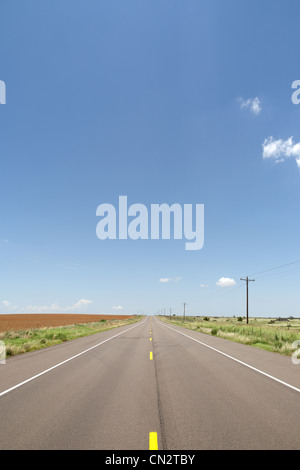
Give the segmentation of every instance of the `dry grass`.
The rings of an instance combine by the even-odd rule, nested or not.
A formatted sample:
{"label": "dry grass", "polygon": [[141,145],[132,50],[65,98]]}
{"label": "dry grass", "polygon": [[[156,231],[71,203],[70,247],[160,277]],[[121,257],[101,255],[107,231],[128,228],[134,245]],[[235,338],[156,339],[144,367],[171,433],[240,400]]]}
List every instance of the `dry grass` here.
{"label": "dry grass", "polygon": [[104,318],[96,322],[88,322],[80,324],[75,324],[56,327],[30,328],[31,329],[9,330],[0,332],[0,340],[4,341],[7,357],[32,351],[37,350],[81,337],[91,335],[99,332],[118,327],[131,324],[137,321],[142,317],[138,316],[118,316],[122,319],[111,318],[114,316],[110,316],[110,319],[105,320]]}
{"label": "dry grass", "polygon": [[189,329],[198,331],[202,333],[212,335],[258,348],[291,356],[295,350],[293,344],[296,340],[300,340],[300,319],[286,319],[286,321],[279,321],[275,319],[257,318],[252,318],[247,326],[245,319],[239,322],[237,318],[229,317],[223,318],[187,317],[185,322],[181,317],[174,317],[170,320],[161,316],[162,320],[170,322]]}

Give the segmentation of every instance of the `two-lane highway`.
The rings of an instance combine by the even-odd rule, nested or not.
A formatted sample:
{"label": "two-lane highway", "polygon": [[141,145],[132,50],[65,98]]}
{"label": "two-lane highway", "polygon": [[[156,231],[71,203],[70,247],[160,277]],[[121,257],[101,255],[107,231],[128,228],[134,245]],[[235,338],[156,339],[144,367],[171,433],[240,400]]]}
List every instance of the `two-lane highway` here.
{"label": "two-lane highway", "polygon": [[163,412],[163,436],[164,446],[168,449],[299,449],[300,441],[300,425],[299,421],[300,405],[300,369],[293,365],[291,359],[247,346],[177,327],[171,327],[154,320],[154,358],[156,366],[160,408]]}
{"label": "two-lane highway", "polygon": [[108,331],[40,351],[9,359],[6,365],[1,367],[1,387],[0,394],[20,383],[21,385],[0,396],[0,449],[149,449],[149,433],[159,428],[159,422],[155,373],[153,365],[149,360],[150,342],[150,319],[144,320],[136,324]]}
{"label": "two-lane highway", "polygon": [[144,450],[157,448],[162,450],[225,449],[299,449],[300,433],[299,413],[300,409],[300,366],[293,365],[290,358],[169,325],[154,317],[147,317],[135,324],[100,333],[39,351],[8,359],[6,365],[0,365],[0,449],[93,449],[116,450]]}

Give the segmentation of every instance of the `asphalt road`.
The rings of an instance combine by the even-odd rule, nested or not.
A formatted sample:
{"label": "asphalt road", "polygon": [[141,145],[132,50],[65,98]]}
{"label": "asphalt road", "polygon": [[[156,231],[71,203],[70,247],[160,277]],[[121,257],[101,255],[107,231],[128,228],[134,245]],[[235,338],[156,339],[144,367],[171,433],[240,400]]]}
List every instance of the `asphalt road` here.
{"label": "asphalt road", "polygon": [[147,317],[135,324],[119,328],[8,359],[5,365],[0,365],[0,449],[93,449],[116,450],[148,450],[151,435],[151,445],[161,450],[244,449],[300,449],[300,365],[294,365],[289,357],[282,356],[166,324],[156,318]]}

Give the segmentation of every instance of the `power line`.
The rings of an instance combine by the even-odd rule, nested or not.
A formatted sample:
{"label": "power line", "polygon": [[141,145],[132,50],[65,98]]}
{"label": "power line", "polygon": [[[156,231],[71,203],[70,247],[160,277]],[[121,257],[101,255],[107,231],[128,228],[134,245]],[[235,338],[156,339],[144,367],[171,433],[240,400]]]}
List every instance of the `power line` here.
{"label": "power line", "polygon": [[[242,285],[236,285],[238,286],[233,286],[229,288],[226,288],[226,292],[220,292],[216,291],[211,293],[206,296],[201,298],[202,301],[207,300],[214,300],[225,295],[227,295],[242,287]],[[252,274],[252,276],[258,276],[258,275],[267,273],[290,266],[300,263],[300,259],[292,262],[277,266],[260,271]],[[270,276],[267,275],[262,277],[259,277],[259,280],[264,280],[272,277],[276,277],[279,276],[300,270],[300,267],[296,267],[296,268],[277,273],[273,273],[272,272]]]}
{"label": "power line", "polygon": [[293,274],[300,271],[300,267],[295,267],[297,268],[289,269],[284,271],[278,272],[272,272],[261,277],[258,277],[258,279],[264,281],[264,280],[273,279],[275,278],[276,279],[281,277],[292,273]]}
{"label": "power line", "polygon": [[298,260],[282,265],[273,267],[259,272],[253,274],[253,275],[257,275],[262,274],[275,270],[283,268],[289,266],[299,263],[300,263],[300,260]]}
{"label": "power line", "polygon": [[214,293],[209,294],[205,297],[201,298],[201,300],[215,300],[215,299],[229,294],[242,287],[242,283],[241,285],[237,285],[225,288],[224,287],[224,291],[220,291],[220,288],[218,288],[218,291],[212,292]]}

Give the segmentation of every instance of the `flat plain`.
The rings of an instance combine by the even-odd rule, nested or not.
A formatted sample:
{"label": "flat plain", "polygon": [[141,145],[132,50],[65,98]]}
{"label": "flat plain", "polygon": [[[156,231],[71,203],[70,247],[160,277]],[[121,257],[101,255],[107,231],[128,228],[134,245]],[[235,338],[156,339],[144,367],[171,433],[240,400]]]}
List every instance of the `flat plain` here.
{"label": "flat plain", "polygon": [[80,314],[0,314],[0,331],[15,330],[19,330],[32,328],[55,327],[76,324],[98,322],[102,320],[122,320],[132,317],[129,315],[114,315]]}

